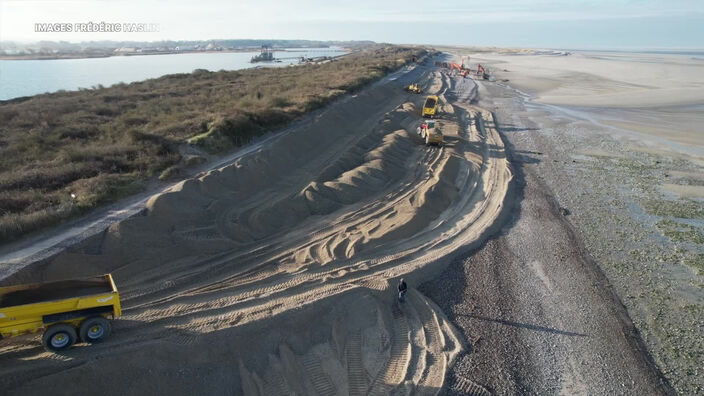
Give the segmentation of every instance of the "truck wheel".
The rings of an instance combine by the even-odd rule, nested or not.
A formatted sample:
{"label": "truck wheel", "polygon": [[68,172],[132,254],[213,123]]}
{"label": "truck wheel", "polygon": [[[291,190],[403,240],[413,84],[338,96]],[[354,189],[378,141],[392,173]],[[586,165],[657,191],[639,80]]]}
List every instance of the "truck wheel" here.
{"label": "truck wheel", "polygon": [[429,137],[429,135],[426,135],[425,140],[425,144],[428,145],[430,144]]}
{"label": "truck wheel", "polygon": [[101,342],[110,335],[111,329],[110,321],[101,316],[94,316],[96,317],[91,317],[83,321],[80,327],[80,337],[83,342],[92,343]]}
{"label": "truck wheel", "polygon": [[45,332],[42,339],[43,344],[46,350],[51,352],[55,352],[68,349],[76,342],[77,336],[75,328],[73,326],[66,324],[57,324],[49,327]]}

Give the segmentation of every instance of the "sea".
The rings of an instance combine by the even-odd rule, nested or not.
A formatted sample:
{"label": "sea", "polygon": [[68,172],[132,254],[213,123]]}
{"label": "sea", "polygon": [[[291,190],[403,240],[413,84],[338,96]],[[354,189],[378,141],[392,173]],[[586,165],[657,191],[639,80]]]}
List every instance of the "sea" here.
{"label": "sea", "polygon": [[101,85],[107,87],[117,83],[128,83],[178,73],[189,73],[196,69],[206,69],[211,71],[244,69],[256,67],[283,67],[299,63],[300,57],[311,58],[343,55],[346,51],[335,47],[328,48],[294,48],[275,52],[275,58],[281,58],[281,63],[250,63],[251,58],[260,52],[213,52],[148,55],[116,56],[100,58],[33,60],[0,60],[0,100],[4,100],[63,90],[77,90],[83,88],[89,89]]}

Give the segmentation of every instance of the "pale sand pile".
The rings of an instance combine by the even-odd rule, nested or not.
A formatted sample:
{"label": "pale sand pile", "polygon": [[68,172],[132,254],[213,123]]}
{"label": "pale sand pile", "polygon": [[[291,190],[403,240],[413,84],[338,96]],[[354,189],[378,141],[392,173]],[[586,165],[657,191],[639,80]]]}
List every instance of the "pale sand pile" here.
{"label": "pale sand pile", "polygon": [[[56,384],[81,382],[87,391],[102,388],[108,376],[112,390],[134,386],[143,391],[179,393],[312,394],[382,394],[394,389],[434,395],[441,389],[446,370],[462,344],[435,305],[412,290],[406,304],[397,305],[393,291],[397,277],[404,276],[412,287],[443,268],[452,256],[476,246],[495,231],[510,191],[511,171],[491,113],[469,104],[477,90],[470,79],[456,79],[422,67],[413,79],[441,97],[443,114],[437,125],[446,134],[444,147],[425,147],[415,133],[419,120],[418,109],[423,97],[403,93],[404,80],[379,84],[327,110],[317,119],[234,164],[181,183],[174,191],[151,198],[145,215],[117,223],[103,235],[38,266],[30,267],[13,276],[14,280],[47,279],[113,272],[122,291],[125,316],[115,323],[115,336],[102,345],[75,349],[65,358],[47,359],[35,340],[1,346],[4,389],[54,389]],[[176,377],[164,373],[175,370],[190,372]],[[85,366],[96,359],[102,364]],[[18,364],[15,358],[29,359]]]}

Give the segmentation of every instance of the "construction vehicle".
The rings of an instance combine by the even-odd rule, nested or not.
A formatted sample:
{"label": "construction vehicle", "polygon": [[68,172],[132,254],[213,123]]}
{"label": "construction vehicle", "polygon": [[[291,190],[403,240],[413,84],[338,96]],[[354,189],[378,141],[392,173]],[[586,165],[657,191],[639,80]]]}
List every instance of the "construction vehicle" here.
{"label": "construction vehicle", "polygon": [[433,120],[422,120],[420,124],[417,129],[417,134],[423,139],[425,139],[426,134],[428,130],[434,128],[435,126],[435,121]]}
{"label": "construction vehicle", "polygon": [[439,145],[443,143],[444,139],[443,135],[440,130],[436,126],[435,120],[424,120],[421,124],[418,129],[418,133],[423,140],[424,140],[426,145],[435,144]]}
{"label": "construction vehicle", "polygon": [[439,129],[437,128],[432,128],[434,129],[430,130],[426,133],[425,140],[425,144],[428,145],[434,144],[439,145],[443,143],[444,139],[443,135]]}
{"label": "construction vehicle", "polygon": [[58,352],[69,348],[78,341],[93,343],[102,341],[110,335],[111,325],[108,318],[113,319],[121,315],[120,297],[112,276],[109,274],[85,279],[67,280],[0,287],[0,339],[35,333],[44,330],[42,342],[47,351]]}
{"label": "construction vehicle", "polygon": [[405,90],[412,93],[421,94],[422,92],[422,88],[417,84],[411,83],[407,88],[406,86]]}
{"label": "construction vehicle", "polygon": [[463,69],[459,64],[452,62],[450,64],[450,71],[454,70],[452,69],[457,69],[457,70],[460,74],[463,70]]}
{"label": "construction vehicle", "polygon": [[434,95],[427,96],[422,109],[422,117],[427,118],[431,118],[435,117],[437,112],[438,106],[438,96]]}
{"label": "construction vehicle", "polygon": [[488,79],[488,73],[487,73],[485,68],[480,64],[478,64],[477,73],[478,76],[482,76],[483,79]]}

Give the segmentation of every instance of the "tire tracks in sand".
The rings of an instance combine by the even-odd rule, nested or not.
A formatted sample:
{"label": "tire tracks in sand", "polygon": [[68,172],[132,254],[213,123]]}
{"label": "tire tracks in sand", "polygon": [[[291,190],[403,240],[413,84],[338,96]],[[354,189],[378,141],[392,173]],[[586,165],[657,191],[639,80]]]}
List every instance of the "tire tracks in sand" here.
{"label": "tire tracks in sand", "polygon": [[[418,97],[402,96],[383,87],[367,95],[386,95],[406,102],[381,116],[323,139],[331,148],[306,164],[275,147],[195,180],[187,181],[174,192],[152,199],[149,215],[112,227],[103,254],[115,256],[117,278],[124,278],[124,318],[115,323],[116,337],[89,349],[79,347],[67,362],[23,358],[24,364],[9,366],[0,362],[8,388],[38,378],[33,373],[60,372],[88,360],[115,354],[122,355],[166,341],[187,348],[198,348],[200,337],[248,324],[271,323],[278,315],[364,290],[389,295],[389,279],[401,276],[419,280],[441,269],[457,251],[471,249],[493,233],[506,200],[510,200],[511,171],[491,113],[464,101],[445,102],[446,111],[438,123],[447,136],[445,146],[425,148],[414,135]],[[417,393],[436,393],[443,385],[444,374],[461,344],[435,305],[413,292],[403,309],[394,304],[385,324],[376,324],[390,335],[389,346],[382,338],[377,349],[390,355],[379,368],[372,362],[367,339],[358,328],[342,344],[337,360],[298,352],[294,363],[307,382],[317,394],[384,394],[398,387]],[[248,370],[246,361],[233,371],[239,373],[243,393],[288,392],[294,378],[272,363],[264,365],[277,374],[268,376]],[[449,77],[430,72],[424,82],[450,97],[464,97],[452,91],[457,83]],[[299,139],[316,139],[336,124],[325,123]],[[262,189],[260,179],[268,177],[279,169],[284,173],[271,178],[283,182]],[[130,250],[144,245],[143,236],[150,245],[143,253],[155,262],[134,255]],[[31,355],[35,352],[2,347],[8,355]],[[196,254],[183,254],[200,245],[208,246]],[[250,176],[247,164],[263,167]],[[224,205],[231,199],[241,200],[242,206]],[[249,188],[256,192],[248,199],[243,191]],[[292,144],[290,139],[279,139],[275,144]],[[345,121],[343,115],[333,115],[334,122]],[[311,149],[310,143],[304,143],[301,153]],[[292,360],[282,354],[282,362]]]}

